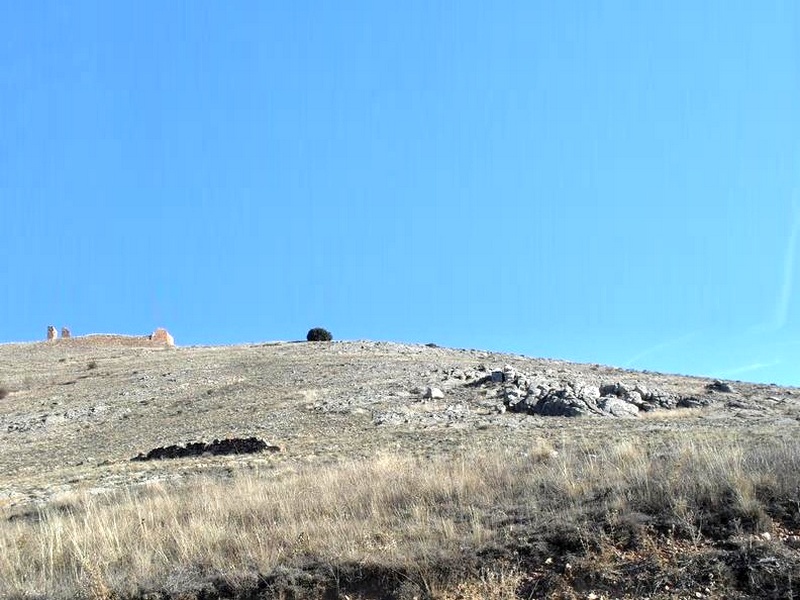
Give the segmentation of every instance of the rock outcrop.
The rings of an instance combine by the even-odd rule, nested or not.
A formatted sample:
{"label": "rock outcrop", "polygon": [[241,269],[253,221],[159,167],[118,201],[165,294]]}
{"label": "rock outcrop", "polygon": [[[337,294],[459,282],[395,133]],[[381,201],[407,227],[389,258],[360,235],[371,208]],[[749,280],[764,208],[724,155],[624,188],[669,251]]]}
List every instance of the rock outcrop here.
{"label": "rock outcrop", "polygon": [[554,380],[551,376],[528,376],[517,372],[508,364],[502,371],[502,378],[496,370],[484,382],[491,383],[503,380],[502,398],[508,410],[513,412],[552,416],[589,416],[636,417],[640,411],[677,408],[697,408],[710,404],[710,399],[691,396],[681,396],[658,390],[651,390],[639,385],[632,386],[617,382],[598,385],[579,379]]}

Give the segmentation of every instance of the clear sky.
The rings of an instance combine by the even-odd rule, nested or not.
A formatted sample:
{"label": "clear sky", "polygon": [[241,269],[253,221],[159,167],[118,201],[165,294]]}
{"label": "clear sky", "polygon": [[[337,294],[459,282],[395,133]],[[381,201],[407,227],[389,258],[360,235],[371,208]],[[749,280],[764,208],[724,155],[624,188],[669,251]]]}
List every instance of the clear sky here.
{"label": "clear sky", "polygon": [[336,338],[426,342],[661,371],[800,385],[800,282],[795,283],[800,225],[800,3],[786,1],[511,2],[405,0],[182,2],[0,1],[0,342],[43,340],[48,323],[75,333],[145,334],[162,325],[183,345],[302,339],[310,327],[325,326]]}

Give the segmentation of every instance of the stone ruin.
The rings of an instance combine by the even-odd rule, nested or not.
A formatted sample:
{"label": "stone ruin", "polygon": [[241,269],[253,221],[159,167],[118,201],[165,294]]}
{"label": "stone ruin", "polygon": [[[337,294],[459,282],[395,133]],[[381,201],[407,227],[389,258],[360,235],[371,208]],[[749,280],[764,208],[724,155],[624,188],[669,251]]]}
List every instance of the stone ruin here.
{"label": "stone ruin", "polygon": [[[108,344],[121,343],[124,345],[133,345],[145,343],[146,346],[150,343],[172,347],[176,345],[173,337],[165,328],[157,328],[152,334],[140,336],[129,336],[109,334],[95,334],[80,336],[75,339],[81,339],[90,340],[95,343],[104,343]],[[54,325],[47,326],[47,340],[52,341],[57,340],[59,336],[58,331]],[[68,339],[72,337],[70,329],[66,327],[61,327],[61,338]]]}
{"label": "stone ruin", "polygon": [[[47,328],[47,341],[58,339],[58,332],[55,326],[49,325]],[[61,327],[61,338],[67,339],[71,337],[70,329],[66,327]]]}
{"label": "stone ruin", "polygon": [[168,346],[174,346],[175,344],[173,336],[164,328],[158,328],[150,335],[149,339],[154,342],[164,344]]}

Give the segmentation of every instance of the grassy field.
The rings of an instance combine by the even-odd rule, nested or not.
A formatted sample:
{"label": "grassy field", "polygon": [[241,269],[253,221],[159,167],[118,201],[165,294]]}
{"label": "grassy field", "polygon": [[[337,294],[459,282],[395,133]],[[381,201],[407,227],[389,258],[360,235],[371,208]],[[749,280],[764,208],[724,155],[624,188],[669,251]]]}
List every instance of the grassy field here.
{"label": "grassy field", "polygon": [[800,558],[785,543],[800,526],[800,449],[796,443],[708,438],[663,440],[634,439],[607,444],[570,444],[558,451],[544,443],[532,443],[529,452],[510,455],[465,454],[424,461],[392,454],[276,476],[267,470],[239,473],[227,482],[204,476],[178,485],[157,484],[100,495],[78,494],[0,526],[0,593],[1,597],[94,598],[135,598],[152,589],[187,598],[218,589],[245,589],[314,595],[333,589],[356,598],[361,587],[380,586],[388,597],[483,598],[541,597],[577,588],[613,591],[633,597],[729,593],[733,588],[758,596],[787,597],[800,581]]}
{"label": "grassy field", "polygon": [[[101,424],[90,419],[31,434],[91,444],[85,437],[95,436],[92,462],[77,466],[68,452],[46,458],[55,490],[44,499],[33,493],[46,485],[48,474],[34,473],[37,461],[27,453],[8,482],[0,523],[0,598],[63,599],[370,598],[465,600],[484,598],[796,598],[800,593],[800,450],[796,427],[786,421],[794,407],[748,423],[727,405],[702,411],[684,409],[649,413],[635,420],[542,418],[502,414],[521,423],[513,426],[476,417],[464,427],[378,427],[358,411],[316,411],[310,394],[295,390],[264,400],[268,418],[279,418],[281,410],[299,410],[306,420],[286,419],[294,428],[284,451],[274,456],[198,457],[142,464],[129,462],[133,451],[102,450]],[[303,360],[312,360],[319,373],[308,382],[323,397],[352,396],[370,378],[351,379],[348,385],[318,385],[332,374],[321,358],[298,348],[284,368],[302,371]],[[25,402],[46,400],[61,380],[19,391],[12,382],[7,421],[18,422]],[[408,369],[408,360],[387,366],[386,352],[374,358],[381,371],[369,371],[391,391]],[[144,372],[149,360],[186,362],[186,355],[128,356],[119,373]],[[108,427],[128,426],[137,441],[160,422],[157,415],[145,423],[110,417]],[[93,349],[93,375],[110,362],[108,350]],[[16,430],[2,438],[5,451],[26,440]],[[249,412],[237,418],[257,431],[258,412]],[[114,391],[113,371],[96,390]],[[243,371],[259,372],[239,354],[236,359]],[[29,377],[38,378],[36,360],[25,365]],[[49,349],[43,365],[60,358],[55,349]],[[10,501],[25,490],[33,495],[26,501]]]}

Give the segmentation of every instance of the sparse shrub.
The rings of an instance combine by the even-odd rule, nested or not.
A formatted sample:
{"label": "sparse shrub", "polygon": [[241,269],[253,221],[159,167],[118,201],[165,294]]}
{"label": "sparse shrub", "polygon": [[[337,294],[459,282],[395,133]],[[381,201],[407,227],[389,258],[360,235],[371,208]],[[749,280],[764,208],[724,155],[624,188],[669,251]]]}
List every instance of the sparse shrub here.
{"label": "sparse shrub", "polygon": [[87,368],[89,370],[93,370],[97,368],[99,366],[98,365],[97,361],[93,360],[88,363]]}
{"label": "sparse shrub", "polygon": [[9,395],[10,391],[6,386],[0,385],[0,399],[4,399],[5,398]]}
{"label": "sparse shrub", "polygon": [[307,341],[332,341],[332,334],[324,328],[312,328],[307,335]]}

